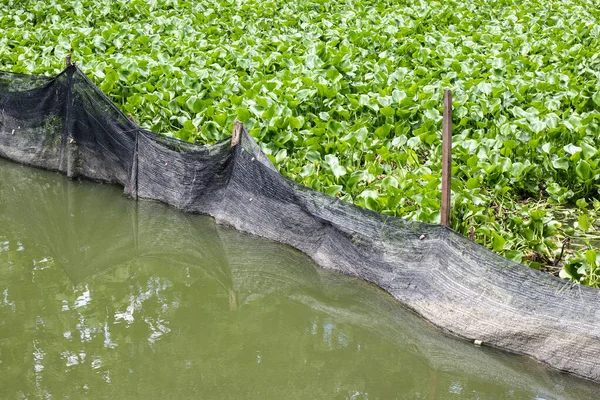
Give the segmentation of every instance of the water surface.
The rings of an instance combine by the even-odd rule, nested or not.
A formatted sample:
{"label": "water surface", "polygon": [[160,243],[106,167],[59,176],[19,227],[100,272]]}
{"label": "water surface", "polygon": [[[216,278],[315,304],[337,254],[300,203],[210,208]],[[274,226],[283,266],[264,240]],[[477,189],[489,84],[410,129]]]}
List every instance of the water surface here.
{"label": "water surface", "polygon": [[550,370],[527,359],[452,339],[406,310],[381,291],[365,283],[321,269],[302,254],[288,247],[215,225],[211,218],[181,213],[162,204],[124,199],[118,187],[83,181],[72,182],[57,174],[17,165],[0,159],[0,399],[134,399],[208,398],[303,399],[594,399],[598,386]]}

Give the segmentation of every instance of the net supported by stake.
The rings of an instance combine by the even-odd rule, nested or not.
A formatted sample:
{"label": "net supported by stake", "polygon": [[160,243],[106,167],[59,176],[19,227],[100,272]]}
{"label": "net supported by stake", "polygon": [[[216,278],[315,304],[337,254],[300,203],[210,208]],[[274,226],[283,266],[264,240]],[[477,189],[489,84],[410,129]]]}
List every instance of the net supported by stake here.
{"label": "net supported by stake", "polygon": [[212,215],[217,222],[291,246],[305,253],[321,266],[363,279],[379,286],[399,301],[436,325],[455,335],[530,356],[557,369],[600,382],[600,290],[566,283],[555,277],[536,271],[495,254],[463,237],[446,227],[409,221],[372,212],[306,188],[280,175],[248,133],[238,124],[234,141],[223,141],[211,146],[200,146],[160,136],[139,127],[125,116],[76,66],[71,66],[56,77],[30,76],[0,72],[0,156],[37,167],[60,171],[72,178],[80,177],[123,185],[127,196],[163,201],[184,211]]}

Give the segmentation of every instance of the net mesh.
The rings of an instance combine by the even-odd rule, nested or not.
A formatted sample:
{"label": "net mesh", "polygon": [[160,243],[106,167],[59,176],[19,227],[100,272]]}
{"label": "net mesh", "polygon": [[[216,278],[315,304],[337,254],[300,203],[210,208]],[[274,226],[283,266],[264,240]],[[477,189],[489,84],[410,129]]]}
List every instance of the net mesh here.
{"label": "net mesh", "polygon": [[163,137],[142,129],[129,119],[74,65],[54,78],[0,73],[0,156],[19,162],[64,173],[72,178],[79,177],[120,184],[131,197],[158,200],[188,212],[212,215],[217,222],[294,247],[306,254],[322,267],[360,278],[378,285],[400,302],[433,323],[454,335],[529,356],[560,370],[600,382],[600,292],[596,289],[574,285],[506,259],[478,245],[445,227],[404,220],[369,211],[299,185],[279,174],[248,133],[242,129],[238,146],[227,140],[211,146],[201,146]]}

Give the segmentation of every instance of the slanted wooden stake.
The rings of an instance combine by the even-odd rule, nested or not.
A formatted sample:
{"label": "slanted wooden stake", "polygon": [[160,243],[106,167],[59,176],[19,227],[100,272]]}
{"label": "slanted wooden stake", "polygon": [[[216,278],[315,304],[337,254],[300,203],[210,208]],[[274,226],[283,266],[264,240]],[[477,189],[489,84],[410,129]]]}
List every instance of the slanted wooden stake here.
{"label": "slanted wooden stake", "polygon": [[450,226],[450,211],[451,189],[451,175],[452,159],[451,155],[452,147],[452,93],[450,89],[444,89],[444,98],[442,144],[442,191],[441,214],[441,225]]}
{"label": "slanted wooden stake", "polygon": [[67,68],[71,66],[72,65],[71,58],[71,54],[67,54],[65,61],[66,66]]}
{"label": "slanted wooden stake", "polygon": [[231,141],[231,147],[234,147],[239,144],[240,139],[242,130],[242,124],[240,121],[236,120],[234,124]]}

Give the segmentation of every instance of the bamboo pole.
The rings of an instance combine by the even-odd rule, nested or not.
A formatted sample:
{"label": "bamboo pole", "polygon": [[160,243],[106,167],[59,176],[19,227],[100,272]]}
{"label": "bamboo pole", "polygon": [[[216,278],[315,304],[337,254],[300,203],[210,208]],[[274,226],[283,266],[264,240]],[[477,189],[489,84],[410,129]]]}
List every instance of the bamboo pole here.
{"label": "bamboo pole", "polygon": [[451,191],[452,145],[452,93],[450,89],[444,89],[444,104],[443,113],[442,136],[442,190],[441,213],[441,224],[445,226],[450,226],[450,209]]}
{"label": "bamboo pole", "polygon": [[231,147],[234,147],[239,143],[242,130],[242,124],[240,121],[236,120],[234,124],[231,141]]}
{"label": "bamboo pole", "polygon": [[71,58],[71,54],[67,54],[65,60],[65,64],[67,68],[71,66],[72,65]]}

